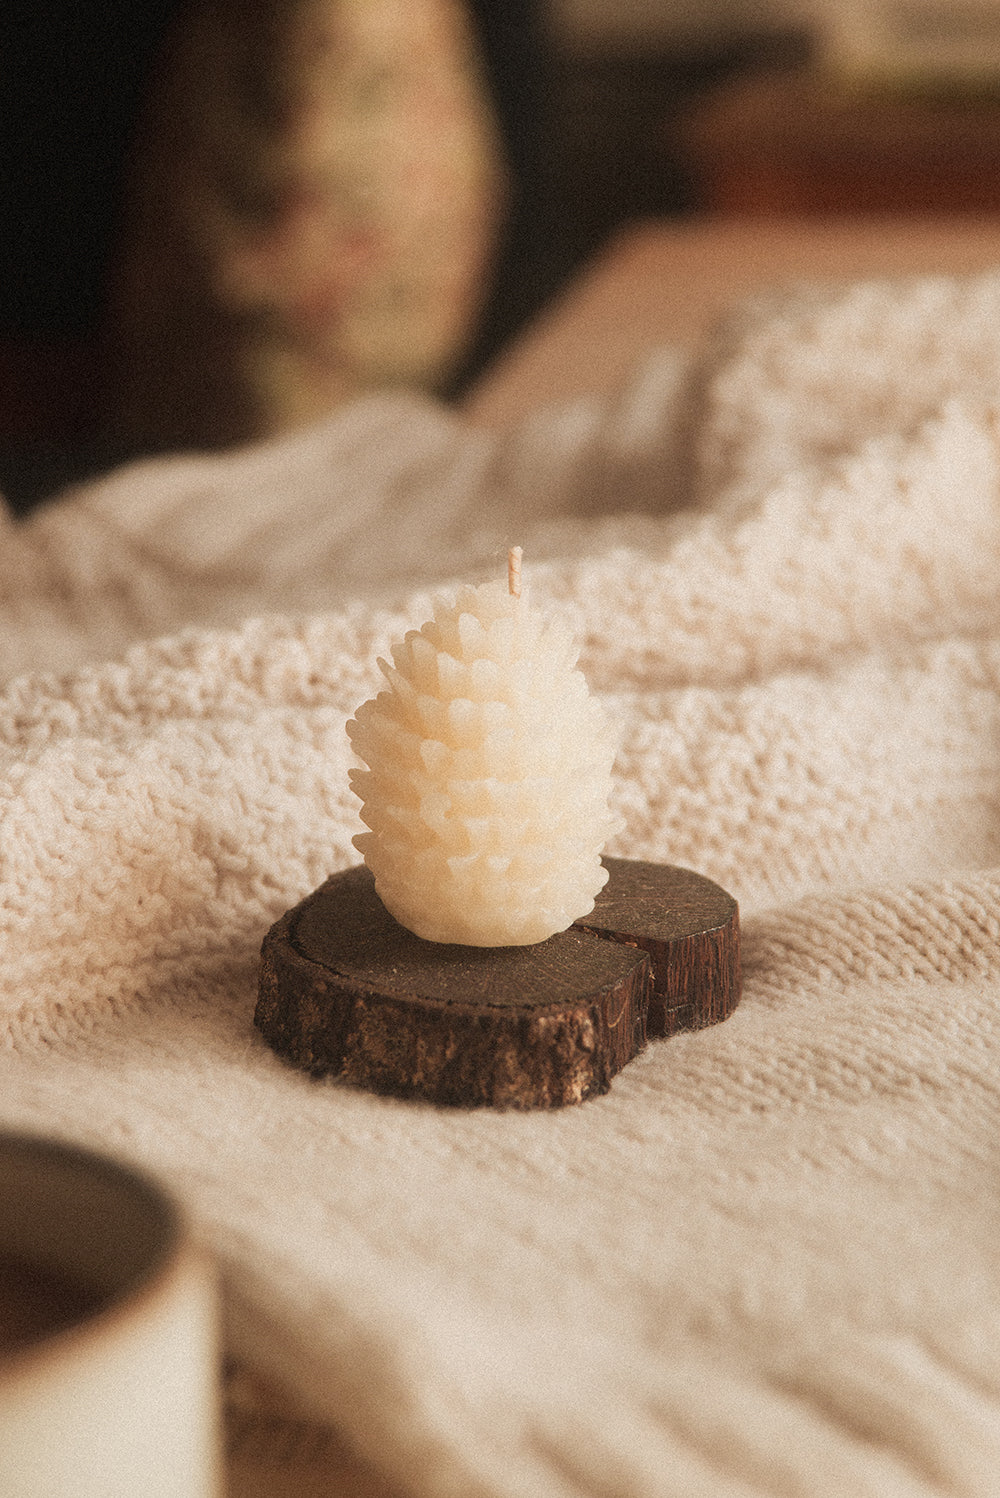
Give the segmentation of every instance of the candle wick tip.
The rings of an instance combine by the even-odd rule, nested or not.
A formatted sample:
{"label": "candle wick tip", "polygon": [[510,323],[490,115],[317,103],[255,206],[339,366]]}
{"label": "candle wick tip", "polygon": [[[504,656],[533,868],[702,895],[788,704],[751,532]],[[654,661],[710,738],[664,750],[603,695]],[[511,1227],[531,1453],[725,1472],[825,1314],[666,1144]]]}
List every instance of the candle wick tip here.
{"label": "candle wick tip", "polygon": [[516,598],[521,597],[521,565],[523,552],[519,545],[508,549],[508,585],[509,593]]}

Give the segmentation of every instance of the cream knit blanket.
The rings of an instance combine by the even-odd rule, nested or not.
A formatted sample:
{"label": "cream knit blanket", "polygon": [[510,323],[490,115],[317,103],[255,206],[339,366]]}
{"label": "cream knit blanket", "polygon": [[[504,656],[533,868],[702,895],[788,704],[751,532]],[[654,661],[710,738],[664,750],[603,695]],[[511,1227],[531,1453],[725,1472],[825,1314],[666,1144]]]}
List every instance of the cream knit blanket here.
{"label": "cream knit blanket", "polygon": [[[336,1427],[408,1494],[551,1498],[994,1495],[1000,1488],[1000,274],[796,294],[743,308],[691,362],[665,350],[618,399],[551,410],[503,438],[472,431],[444,411],[401,396],[363,402],[299,438],[221,458],[179,458],[127,470],[2,530],[0,756],[0,1121],[106,1147],[157,1171],[180,1195],[221,1266],[231,1351]],[[745,933],[745,999],[726,1024],[649,1046],[601,1099],[550,1114],[445,1111],[376,1098],[294,1073],[273,1056],[251,1027],[259,940],[282,910],[355,856],[345,720],[376,685],[375,655],[426,614],[429,585],[497,570],[508,540],[523,543],[534,597],[561,610],[577,630],[588,679],[622,729],[614,796],[626,827],[609,852],[693,866],[739,897]]]}

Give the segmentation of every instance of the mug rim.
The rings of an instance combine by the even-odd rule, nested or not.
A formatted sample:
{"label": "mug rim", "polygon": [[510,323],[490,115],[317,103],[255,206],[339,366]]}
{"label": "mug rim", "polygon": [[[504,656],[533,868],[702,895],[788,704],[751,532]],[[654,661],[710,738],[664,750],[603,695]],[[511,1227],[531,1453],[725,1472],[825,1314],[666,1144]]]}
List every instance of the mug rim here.
{"label": "mug rim", "polygon": [[[137,1265],[99,1299],[98,1304],[60,1326],[41,1333],[8,1352],[0,1352],[0,1385],[22,1377],[52,1357],[85,1351],[91,1340],[122,1329],[167,1287],[195,1255],[185,1240],[183,1217],[172,1195],[142,1168],[96,1149],[59,1138],[0,1128],[0,1160],[14,1158],[26,1164],[52,1162],[81,1171],[126,1194],[137,1207],[152,1219],[153,1242]],[[72,1267],[56,1271],[73,1278]],[[0,1233],[0,1260],[6,1250]]]}

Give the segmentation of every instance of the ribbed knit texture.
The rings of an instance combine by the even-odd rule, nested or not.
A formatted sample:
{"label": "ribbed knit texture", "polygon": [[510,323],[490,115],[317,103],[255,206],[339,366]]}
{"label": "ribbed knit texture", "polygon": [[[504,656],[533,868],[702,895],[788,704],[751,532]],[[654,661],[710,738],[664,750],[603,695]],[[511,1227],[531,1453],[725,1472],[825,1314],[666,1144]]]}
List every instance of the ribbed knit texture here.
{"label": "ribbed knit texture", "polygon": [[[222,1268],[230,1350],[337,1429],[414,1498],[866,1498],[995,1494],[1000,1470],[1000,432],[1000,276],[794,296],[745,308],[688,366],[666,351],[618,400],[549,411],[502,439],[472,431],[441,410],[402,398],[365,402],[293,440],[224,458],[177,459],[123,472],[2,533],[0,650],[9,681],[0,708],[0,1120],[103,1146],[156,1170],[179,1194]],[[719,881],[741,900],[746,996],[725,1025],[650,1045],[601,1099],[553,1113],[454,1112],[376,1098],[294,1073],[273,1056],[251,1027],[259,940],[280,912],[357,854],[345,722],[378,685],[375,657],[428,614],[429,586],[498,575],[507,542],[523,543],[534,599],[558,607],[582,643],[581,668],[624,736],[611,799],[625,821],[609,852],[688,865]]]}

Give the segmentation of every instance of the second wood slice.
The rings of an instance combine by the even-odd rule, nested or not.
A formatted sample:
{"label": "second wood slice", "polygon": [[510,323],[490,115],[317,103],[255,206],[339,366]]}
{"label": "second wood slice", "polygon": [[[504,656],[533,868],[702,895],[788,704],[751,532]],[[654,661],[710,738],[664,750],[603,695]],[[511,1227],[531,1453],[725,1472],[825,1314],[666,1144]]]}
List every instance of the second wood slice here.
{"label": "second wood slice", "polygon": [[275,1050],[294,1065],[315,1074],[331,1074],[372,1091],[448,1104],[527,1108],[560,1106],[609,1090],[613,1076],[645,1046],[647,1029],[658,1036],[713,1023],[729,1014],[740,997],[738,912],[735,899],[691,870],[608,858],[609,881],[587,920],[541,943],[528,947],[480,948],[425,942],[391,918],[375,891],[373,877],[363,864],[337,874],[279,920],[264,939],[255,1023]]}
{"label": "second wood slice", "polygon": [[650,1038],[668,1036],[682,1030],[703,1028],[725,1019],[736,1007],[742,992],[738,904],[734,897],[709,879],[688,869],[645,861],[604,858],[610,876],[589,915],[576,923],[576,927],[614,941],[632,944],[649,953],[653,969],[653,989],[646,1025]]}

